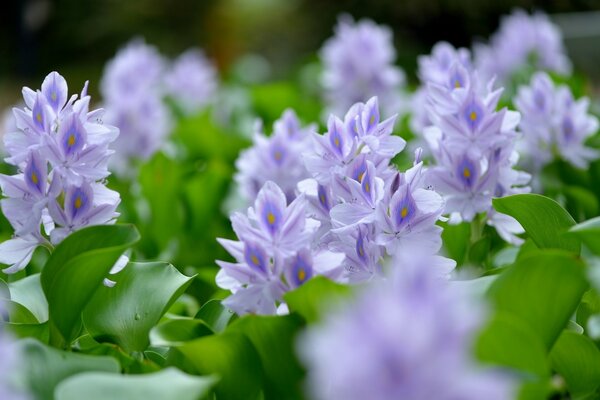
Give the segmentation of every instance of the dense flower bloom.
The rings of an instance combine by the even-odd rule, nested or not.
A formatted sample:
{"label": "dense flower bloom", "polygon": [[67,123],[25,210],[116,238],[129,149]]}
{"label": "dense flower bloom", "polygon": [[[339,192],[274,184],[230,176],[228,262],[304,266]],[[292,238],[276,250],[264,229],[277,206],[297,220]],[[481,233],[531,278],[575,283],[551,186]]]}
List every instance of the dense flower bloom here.
{"label": "dense flower bloom", "polygon": [[22,89],[26,107],[22,109],[15,108],[14,113],[17,130],[4,136],[5,147],[8,154],[7,162],[18,167],[20,172],[14,176],[0,175],[0,188],[4,197],[0,202],[2,211],[15,230],[15,237],[0,244],[0,263],[10,265],[3,272],[12,273],[25,268],[38,245],[56,245],[69,233],[85,226],[112,223],[118,215],[115,210],[120,201],[119,195],[105,187],[103,180],[109,175],[107,163],[112,151],[107,147],[118,137],[119,129],[101,123],[103,109],[89,111],[90,98],[87,94],[87,82],[80,96],[74,95],[69,98],[67,84],[64,78],[56,72],[52,72],[44,80],[41,91],[36,92],[28,88]]}
{"label": "dense flower bloom", "polygon": [[513,382],[500,373],[479,369],[472,358],[471,345],[485,314],[463,291],[457,291],[446,281],[436,276],[435,269],[429,267],[427,258],[419,259],[414,252],[410,258],[405,256],[395,270],[391,281],[380,281],[371,286],[355,300],[339,309],[329,313],[321,324],[311,328],[300,337],[298,350],[308,369],[308,386],[315,398],[332,400],[375,399],[447,400],[462,399],[511,399],[513,394]]}
{"label": "dense flower bloom", "polygon": [[499,234],[506,240],[516,244],[522,241],[513,234],[522,233],[522,228],[511,218],[495,213],[492,207],[492,197],[500,197],[511,194],[526,192],[529,188],[523,186],[529,182],[530,175],[513,169],[518,160],[518,154],[514,149],[517,137],[515,129],[520,119],[519,113],[503,109],[495,111],[503,89],[492,90],[493,80],[485,86],[481,85],[477,74],[464,71],[464,83],[455,87],[433,83],[429,83],[428,87],[430,119],[434,125],[426,129],[425,135],[437,165],[431,170],[430,182],[434,189],[442,194],[446,201],[446,213],[451,214],[451,222],[472,221],[478,214],[487,213],[488,224],[496,227]]}
{"label": "dense flower bloom", "polygon": [[253,146],[242,152],[236,162],[237,172],[235,179],[239,186],[242,194],[246,199],[251,201],[256,198],[259,191],[268,180],[277,184],[284,192],[289,203],[296,197],[295,189],[299,181],[310,177],[301,155],[306,152],[311,142],[311,134],[317,127],[312,124],[303,128],[293,110],[286,110],[280,119],[274,123],[273,133],[268,137],[261,131],[263,127],[259,124],[253,138]]}
{"label": "dense flower bloom", "polygon": [[562,35],[558,27],[553,24],[545,14],[538,12],[530,16],[524,10],[515,10],[511,15],[503,17],[498,31],[492,36],[489,46],[482,45],[475,47],[475,64],[482,75],[488,79],[494,76],[503,82],[511,78],[514,73],[529,65],[536,69],[546,70],[568,75],[571,70],[571,64],[566,54],[562,41]]}
{"label": "dense flower bloom", "polygon": [[233,228],[239,240],[219,239],[219,243],[235,258],[235,262],[216,261],[221,268],[217,276],[217,283],[220,287],[233,291],[232,295],[222,303],[239,314],[253,313],[260,314],[274,314],[281,303],[283,294],[289,290],[297,287],[313,276],[321,274],[336,280],[341,271],[340,264],[344,255],[324,250],[311,250],[310,244],[320,223],[306,217],[306,203],[304,197],[300,196],[287,205],[285,194],[275,183],[267,181],[259,192],[253,207],[249,208],[247,214],[235,213],[231,218]]}
{"label": "dense flower bloom", "polygon": [[324,45],[320,53],[324,68],[322,81],[325,91],[325,98],[332,113],[339,114],[345,112],[351,105],[357,102],[363,102],[373,96],[378,96],[385,108],[385,112],[390,115],[398,110],[401,102],[401,89],[405,80],[403,71],[393,64],[396,56],[392,41],[392,34],[388,27],[379,26],[370,20],[362,20],[356,23],[349,17],[341,17],[335,31],[335,36],[329,39]]}
{"label": "dense flower bloom", "polygon": [[589,101],[586,97],[576,101],[568,87],[563,85],[555,87],[549,76],[543,72],[538,72],[532,78],[530,85],[520,87],[517,96],[514,101],[516,107],[523,115],[520,126],[524,139],[524,151],[533,170],[536,171],[552,160],[555,154],[577,167],[586,168],[589,162],[597,159],[600,155],[597,151],[585,146],[585,141],[598,131],[598,119],[588,113]]}
{"label": "dense flower bloom", "polygon": [[142,41],[137,40],[130,43],[118,52],[114,58],[106,66],[102,80],[101,91],[104,101],[106,112],[104,119],[109,123],[118,127],[121,133],[115,145],[117,152],[112,160],[115,164],[115,168],[122,173],[128,173],[128,161],[132,158],[147,159],[161,147],[172,125],[170,113],[164,101],[163,77],[166,67],[166,63],[155,47],[146,44]]}
{"label": "dense flower bloom", "polygon": [[167,74],[164,79],[167,94],[173,98],[181,109],[187,114],[191,114],[198,111],[206,105],[212,102],[217,90],[217,71],[201,50],[197,49],[190,49],[179,56],[172,64]]}

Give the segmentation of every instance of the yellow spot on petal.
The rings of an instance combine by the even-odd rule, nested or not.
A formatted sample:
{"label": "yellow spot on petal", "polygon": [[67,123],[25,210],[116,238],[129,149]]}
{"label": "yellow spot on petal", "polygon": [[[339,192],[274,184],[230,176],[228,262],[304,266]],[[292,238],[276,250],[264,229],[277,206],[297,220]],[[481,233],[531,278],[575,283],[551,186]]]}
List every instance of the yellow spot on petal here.
{"label": "yellow spot on petal", "polygon": [[460,88],[461,86],[460,82],[458,81],[460,80],[455,80],[454,85],[455,88]]}
{"label": "yellow spot on petal", "polygon": [[339,148],[340,146],[340,141],[338,137],[335,137],[334,139],[334,143],[335,147]]}
{"label": "yellow spot on petal", "polygon": [[368,193],[370,193],[370,186],[368,182],[365,184],[365,191]]}
{"label": "yellow spot on petal", "polygon": [[466,178],[470,178],[471,176],[471,172],[469,168],[468,167],[464,167],[463,172],[463,176]]}
{"label": "yellow spot on petal", "polygon": [[471,112],[469,116],[469,117],[471,121],[475,121],[477,118],[477,113],[475,111],[471,111]]}
{"label": "yellow spot on petal", "polygon": [[322,204],[324,205],[326,201],[325,197],[322,193],[319,197],[319,199],[321,203]]}
{"label": "yellow spot on petal", "polygon": [[364,255],[364,250],[362,245],[358,247],[358,251],[360,256],[363,257]]}
{"label": "yellow spot on petal", "polygon": [[52,92],[51,95],[51,97],[52,101],[56,101],[57,97],[57,96],[56,92]]}
{"label": "yellow spot on petal", "polygon": [[74,134],[70,134],[70,136],[68,138],[67,144],[70,148],[71,147],[75,144],[76,140],[76,138]]}
{"label": "yellow spot on petal", "polygon": [[34,172],[32,172],[31,175],[31,181],[34,182],[32,183],[36,185],[40,182],[39,181],[37,174]]}
{"label": "yellow spot on petal", "polygon": [[369,125],[373,125],[375,121],[375,116],[373,115],[372,114],[369,121]]}
{"label": "yellow spot on petal", "polygon": [[269,212],[267,216],[268,223],[271,225],[273,225],[275,223],[276,219],[275,215],[273,213]]}
{"label": "yellow spot on petal", "polygon": [[305,270],[301,268],[301,269],[298,270],[297,275],[299,281],[303,282],[306,278],[306,274]]}
{"label": "yellow spot on petal", "polygon": [[403,207],[401,210],[401,214],[400,212],[402,218],[405,218],[408,214],[408,209],[407,207]]}
{"label": "yellow spot on petal", "polygon": [[36,115],[36,119],[38,123],[41,123],[42,121],[42,117],[41,113],[38,112]]}
{"label": "yellow spot on petal", "polygon": [[282,155],[280,151],[277,151],[274,153],[274,157],[276,161],[280,161],[282,157]]}
{"label": "yellow spot on petal", "polygon": [[361,172],[358,176],[357,179],[359,183],[362,183],[362,181],[364,177],[365,172]]}
{"label": "yellow spot on petal", "polygon": [[251,258],[252,263],[256,266],[258,266],[260,263],[258,257],[256,255],[252,255]]}
{"label": "yellow spot on petal", "polygon": [[82,205],[82,200],[80,196],[77,196],[75,200],[74,205],[76,209],[80,209]]}

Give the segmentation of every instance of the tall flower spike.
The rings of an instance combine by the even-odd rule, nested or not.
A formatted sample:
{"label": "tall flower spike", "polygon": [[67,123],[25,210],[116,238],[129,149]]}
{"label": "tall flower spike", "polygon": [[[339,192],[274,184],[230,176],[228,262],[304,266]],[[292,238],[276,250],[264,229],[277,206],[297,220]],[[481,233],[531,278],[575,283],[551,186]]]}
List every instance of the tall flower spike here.
{"label": "tall flower spike", "polygon": [[0,188],[4,197],[0,202],[2,211],[14,229],[15,237],[0,244],[0,263],[10,266],[2,272],[13,273],[26,267],[35,249],[42,244],[49,246],[56,245],[70,233],[85,226],[112,223],[118,215],[116,208],[120,201],[119,195],[105,187],[104,179],[108,176],[107,163],[112,152],[109,147],[119,134],[118,129],[101,123],[102,109],[89,111],[90,98],[87,94],[87,82],[79,97],[75,94],[69,98],[66,80],[56,72],[52,72],[44,80],[41,91],[36,92],[28,88],[23,89],[24,100],[27,107],[23,109],[13,109],[17,130],[4,136],[4,140],[8,156],[7,161],[17,167],[21,173],[12,176],[0,175]]}
{"label": "tall flower spike", "polygon": [[299,338],[298,351],[308,370],[308,388],[315,399],[339,400],[370,399],[376,400],[395,399],[428,400],[478,399],[505,400],[512,398],[516,387],[511,378],[500,371],[488,371],[477,365],[472,354],[471,344],[484,319],[484,311],[463,291],[458,291],[436,276],[436,268],[430,268],[432,260],[413,254],[400,262],[391,280],[377,282],[351,303],[329,313],[319,325],[311,327]]}

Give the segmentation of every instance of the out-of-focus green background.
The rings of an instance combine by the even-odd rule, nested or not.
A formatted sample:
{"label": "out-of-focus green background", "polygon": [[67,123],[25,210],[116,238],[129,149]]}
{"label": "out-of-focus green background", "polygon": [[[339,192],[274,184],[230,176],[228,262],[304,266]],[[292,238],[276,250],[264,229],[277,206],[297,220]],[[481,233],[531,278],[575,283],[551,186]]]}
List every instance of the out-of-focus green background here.
{"label": "out-of-focus green background", "polygon": [[311,59],[326,38],[330,36],[338,15],[344,11],[356,17],[368,17],[393,28],[399,61],[413,80],[417,54],[427,53],[436,41],[444,39],[457,46],[468,46],[479,37],[483,41],[497,28],[500,16],[518,7],[530,10],[541,9],[552,15],[553,19],[563,28],[569,53],[578,68],[597,82],[600,75],[600,53],[597,44],[600,39],[600,0],[594,0],[485,0],[226,0],[5,0],[0,11],[0,107],[6,107],[18,100],[21,85],[36,87],[48,71],[58,68],[76,88],[86,79],[92,80],[92,93],[96,94],[105,61],[112,57],[117,49],[133,37],[140,36],[158,47],[164,54],[173,56],[192,46],[201,46],[216,62],[225,75],[240,56],[250,53],[262,55],[270,66],[270,77],[282,78],[301,63]]}

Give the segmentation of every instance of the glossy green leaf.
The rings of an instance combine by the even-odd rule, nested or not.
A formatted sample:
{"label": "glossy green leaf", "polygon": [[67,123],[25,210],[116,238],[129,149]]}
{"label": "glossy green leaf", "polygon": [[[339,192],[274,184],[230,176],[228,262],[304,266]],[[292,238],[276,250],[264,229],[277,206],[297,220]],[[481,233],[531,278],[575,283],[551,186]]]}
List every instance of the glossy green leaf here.
{"label": "glossy green leaf", "polygon": [[294,341],[296,334],[303,325],[302,320],[299,316],[293,314],[286,316],[246,316],[235,321],[228,327],[227,332],[239,332],[245,334],[250,340],[260,355],[265,374],[265,399],[301,399],[301,382],[305,373],[295,357]]}
{"label": "glossy green leaf", "polygon": [[183,344],[185,342],[190,341],[205,336],[213,334],[213,330],[202,321],[197,319],[185,318],[178,318],[176,319],[171,319],[161,323],[152,329],[150,333],[150,341],[153,346],[174,346]]}
{"label": "glossy green leaf", "polygon": [[253,400],[257,399],[261,390],[264,375],[259,355],[249,339],[244,334],[236,333],[226,333],[219,335],[207,336],[187,343],[183,345],[172,348],[169,355],[168,364],[173,365],[193,373],[203,375],[214,375],[219,376],[220,380],[215,389],[218,399],[235,400]]}
{"label": "glossy green leaf", "polygon": [[569,233],[574,236],[578,238],[596,255],[600,255],[600,217],[594,218],[576,225],[570,228]]}
{"label": "glossy green leaf", "polygon": [[11,332],[14,337],[21,338],[33,338],[38,340],[43,343],[49,343],[49,331],[48,322],[39,324],[37,323],[10,323],[6,324],[6,329]]}
{"label": "glossy green leaf", "polygon": [[600,388],[600,351],[596,345],[588,337],[569,331],[564,331],[554,346],[550,355],[550,359],[553,367],[566,381],[567,387],[572,395],[588,394]]}
{"label": "glossy green leaf", "polygon": [[0,299],[0,309],[8,311],[8,321],[13,323],[26,324],[36,324],[40,322],[37,319],[30,310],[29,310],[24,306],[11,300]]}
{"label": "glossy green leaf", "polygon": [[488,293],[497,310],[513,315],[529,326],[542,340],[545,346],[549,350],[567,324],[570,318],[574,313],[588,285],[584,273],[583,264],[572,254],[558,250],[545,250],[523,256],[515,264],[504,271],[491,286]]}
{"label": "glossy green leaf", "polygon": [[48,321],[48,304],[41,286],[40,274],[35,274],[10,283],[9,285],[11,299],[27,308],[36,318],[38,323],[42,323]]}
{"label": "glossy green leaf", "polygon": [[188,375],[174,368],[168,368],[159,372],[150,374],[125,376],[118,374],[95,372],[82,373],[65,380],[56,389],[55,400],[103,400],[107,399],[116,400],[163,400],[167,399],[188,400],[197,400],[206,396],[217,380],[215,377],[201,377]]}
{"label": "glossy green leaf", "polygon": [[229,323],[236,315],[233,311],[223,306],[220,300],[210,300],[202,306],[196,315],[195,318],[203,321],[215,332],[219,333],[225,330],[225,329]]}
{"label": "glossy green leaf", "polygon": [[133,225],[105,225],[85,228],[70,235],[58,245],[47,262],[41,274],[41,283],[49,305],[50,327],[51,339],[55,345],[63,346],[68,345],[77,334],[81,325],[81,313],[96,291],[103,286],[102,283],[123,252],[139,240],[139,234]]}
{"label": "glossy green leaf", "polygon": [[308,322],[316,321],[322,313],[331,307],[337,302],[349,296],[352,290],[347,286],[336,283],[322,276],[318,276],[308,281],[298,288],[284,295],[284,299],[288,305],[290,311],[298,313]]}
{"label": "glossy green leaf", "polygon": [[24,380],[27,388],[40,400],[53,400],[54,389],[58,383],[70,376],[87,371],[98,371],[118,373],[120,368],[118,363],[113,357],[86,355],[62,351],[47,346],[33,339],[25,339],[19,342],[19,347],[22,354],[21,362]]}
{"label": "glossy green leaf", "polygon": [[149,344],[149,332],[157,323],[173,302],[186,290],[193,278],[182,275],[179,271],[170,264],[158,262],[154,263],[130,263],[118,274],[113,277],[117,284],[111,288],[102,286],[96,292],[83,313],[83,318],[86,329],[94,339],[100,342],[109,342],[117,344],[128,352],[145,350]]}
{"label": "glossy green leaf", "polygon": [[565,234],[575,223],[574,218],[555,201],[547,197],[535,194],[519,194],[515,195],[493,199],[494,208],[499,212],[512,216],[519,222],[534,242],[540,248],[551,248],[562,249],[577,253],[579,252],[580,245],[578,240]]}

